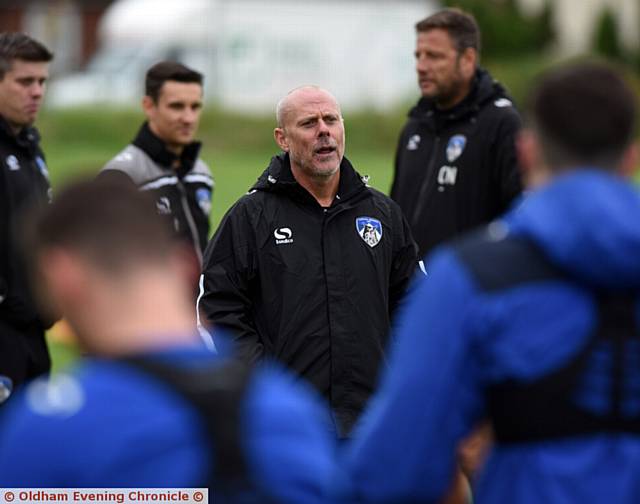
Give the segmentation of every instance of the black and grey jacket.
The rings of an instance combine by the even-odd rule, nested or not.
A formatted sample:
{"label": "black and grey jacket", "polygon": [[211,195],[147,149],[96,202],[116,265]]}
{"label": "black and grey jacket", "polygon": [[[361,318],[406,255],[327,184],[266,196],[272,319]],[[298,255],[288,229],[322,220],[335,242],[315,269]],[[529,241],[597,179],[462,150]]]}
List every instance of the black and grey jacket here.
{"label": "black and grey jacket", "polygon": [[505,211],[511,202],[522,190],[515,152],[515,136],[521,125],[520,117],[502,86],[481,68],[477,73],[470,94],[459,104],[450,110],[438,111],[433,100],[422,98],[410,112],[409,119],[400,136],[395,159],[395,175],[390,195],[400,206],[408,220],[422,256],[435,246],[469,229],[490,221]]}
{"label": "black and grey jacket", "polygon": [[349,431],[372,393],[388,341],[391,315],[417,266],[417,248],[398,206],[386,196],[365,184],[346,158],[342,160],[338,193],[331,207],[323,208],[292,176],[288,154],[275,157],[249,193],[240,199],[227,213],[206,249],[203,270],[203,291],[199,303],[199,310],[215,328],[226,328],[234,334],[243,355],[254,360],[266,356],[274,356],[313,384],[330,402],[344,434]]}
{"label": "black and grey jacket", "polygon": [[194,142],[185,148],[179,160],[179,169],[172,168],[176,160],[176,155],[167,150],[163,141],[153,134],[147,123],[144,123],[133,142],[106,164],[99,176],[103,178],[113,175],[113,171],[121,172],[127,175],[140,190],[152,192],[158,213],[172,219],[176,234],[192,243],[200,260],[208,238],[212,194],[214,182],[208,167],[198,156],[201,146],[200,142]]}

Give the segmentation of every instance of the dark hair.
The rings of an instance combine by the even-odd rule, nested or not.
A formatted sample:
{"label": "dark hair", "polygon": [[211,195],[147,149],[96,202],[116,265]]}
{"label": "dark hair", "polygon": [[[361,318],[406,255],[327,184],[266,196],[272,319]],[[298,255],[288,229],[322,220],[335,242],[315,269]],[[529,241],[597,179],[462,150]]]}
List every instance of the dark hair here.
{"label": "dark hair", "polygon": [[0,33],[0,80],[2,80],[7,72],[11,70],[14,60],[22,60],[30,62],[50,62],[53,58],[53,54],[44,45],[23,33],[9,32]]}
{"label": "dark hair", "polygon": [[151,98],[155,102],[157,102],[162,87],[166,81],[174,81],[186,83],[196,83],[202,85],[203,81],[203,75],[195,70],[191,69],[180,63],[169,61],[164,61],[154,65],[147,71],[145,81],[145,94]]}
{"label": "dark hair", "polygon": [[588,62],[575,64],[565,68],[551,71],[544,75],[534,89],[528,104],[530,118],[540,138],[545,159],[552,169],[578,163],[584,163],[603,168],[614,168],[633,139],[637,110],[636,97],[617,71],[603,63]]}
{"label": "dark hair", "polygon": [[142,263],[162,260],[167,257],[173,242],[168,224],[156,213],[154,201],[145,193],[141,193],[133,184],[100,179],[82,181],[71,184],[58,194],[51,205],[33,218],[33,224],[27,233],[28,245],[33,259],[41,252],[51,247],[67,248],[81,254],[97,267],[109,272],[123,272]]}
{"label": "dark hair", "polygon": [[417,33],[426,32],[435,29],[441,29],[447,31],[453,42],[458,52],[461,53],[468,48],[474,48],[479,54],[481,46],[481,39],[480,30],[476,21],[472,15],[457,8],[449,8],[440,11],[418,22],[415,26]]}

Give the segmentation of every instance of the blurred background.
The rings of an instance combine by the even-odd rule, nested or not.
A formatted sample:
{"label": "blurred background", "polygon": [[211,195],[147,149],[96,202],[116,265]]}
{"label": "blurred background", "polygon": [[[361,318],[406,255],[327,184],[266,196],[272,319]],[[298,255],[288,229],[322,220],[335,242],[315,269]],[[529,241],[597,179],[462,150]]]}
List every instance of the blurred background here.
{"label": "blurred background", "polygon": [[[522,103],[535,76],[546,67],[594,54],[621,66],[640,95],[640,0],[323,0],[4,0],[0,0],[0,31],[24,31],[42,41],[56,53],[44,108],[38,120],[54,190],[70,177],[84,173],[94,173],[133,138],[143,118],[140,108],[145,70],[162,59],[178,59],[205,74],[205,106],[198,137],[203,143],[202,156],[211,167],[216,181],[212,210],[212,230],[230,205],[249,188],[277,150],[272,138],[275,104],[288,90],[303,84],[318,84],[331,90],[342,104],[347,135],[346,153],[360,173],[370,175],[370,184],[386,193],[390,186],[396,141],[408,110],[419,97],[414,68],[415,23],[443,6],[458,6],[475,14],[482,31],[481,64],[508,88],[517,105]],[[63,365],[66,357],[55,351],[56,366]]]}

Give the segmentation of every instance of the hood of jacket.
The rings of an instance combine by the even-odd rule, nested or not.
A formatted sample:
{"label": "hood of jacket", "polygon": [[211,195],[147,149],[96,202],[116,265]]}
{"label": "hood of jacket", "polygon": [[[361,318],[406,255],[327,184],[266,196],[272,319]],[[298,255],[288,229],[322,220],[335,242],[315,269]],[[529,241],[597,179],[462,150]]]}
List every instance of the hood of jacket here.
{"label": "hood of jacket", "polygon": [[[284,152],[273,157],[268,166],[251,189],[251,191],[261,191],[279,193],[285,193],[295,199],[308,202],[316,202],[315,198],[295,180],[291,168],[289,154]],[[340,167],[340,178],[338,190],[334,204],[347,201],[365,192],[367,179],[369,178],[360,176],[353,167],[346,157],[343,157]]]}
{"label": "hood of jacket", "polygon": [[640,193],[632,184],[620,177],[597,169],[580,169],[559,176],[548,185],[524,197],[505,217],[510,233],[527,237],[537,244],[552,262],[574,277],[594,287],[627,289],[640,287]]}
{"label": "hood of jacket", "polygon": [[428,121],[437,117],[446,122],[459,120],[477,112],[481,108],[489,102],[494,102],[500,99],[504,99],[512,101],[504,87],[497,81],[484,69],[478,68],[469,94],[458,104],[450,109],[444,110],[437,109],[435,99],[424,97],[421,98],[408,114],[411,118]]}

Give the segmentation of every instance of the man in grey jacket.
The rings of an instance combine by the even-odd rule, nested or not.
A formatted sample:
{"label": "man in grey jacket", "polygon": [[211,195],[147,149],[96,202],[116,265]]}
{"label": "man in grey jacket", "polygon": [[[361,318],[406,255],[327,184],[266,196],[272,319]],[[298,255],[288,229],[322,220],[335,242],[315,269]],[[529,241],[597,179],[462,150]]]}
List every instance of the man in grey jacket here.
{"label": "man in grey jacket", "polygon": [[133,141],[104,167],[100,176],[132,182],[142,191],[151,191],[159,214],[171,219],[176,235],[191,244],[200,262],[208,238],[213,180],[209,168],[199,157],[201,143],[194,140],[203,106],[202,95],[203,75],[179,63],[173,62],[160,62],[150,68],[146,74],[145,95],[142,101],[142,107],[147,119],[141,127]]}

